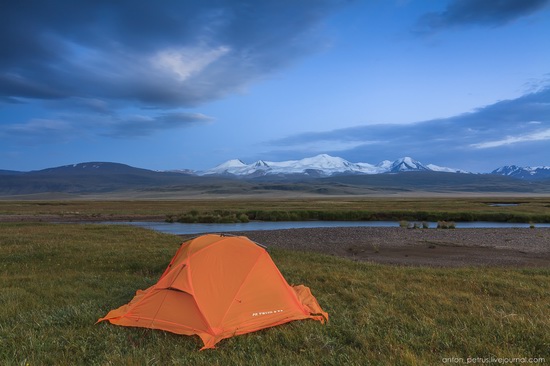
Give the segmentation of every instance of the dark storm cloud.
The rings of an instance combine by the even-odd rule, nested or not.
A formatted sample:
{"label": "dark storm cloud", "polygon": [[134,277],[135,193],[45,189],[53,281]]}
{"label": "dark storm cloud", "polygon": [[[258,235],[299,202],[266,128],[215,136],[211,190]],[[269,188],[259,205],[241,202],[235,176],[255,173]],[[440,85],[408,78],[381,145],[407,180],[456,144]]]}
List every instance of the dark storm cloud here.
{"label": "dark storm cloud", "polygon": [[326,14],[338,6],[339,1],[317,0],[218,1],[214,0],[186,1],[173,0],[160,2],[127,0],[117,1],[55,1],[30,0],[3,2],[0,18],[0,98],[62,99],[70,97],[137,101],[143,106],[189,107],[225,96],[309,53],[320,47],[312,30]]}
{"label": "dark storm cloud", "polygon": [[467,25],[496,26],[500,26],[524,16],[529,15],[549,4],[550,0],[492,0],[488,1],[482,0],[452,0],[443,12],[433,12],[423,15],[419,20],[415,31],[419,33],[431,33],[442,29]]}
{"label": "dark storm cloud", "polygon": [[[297,156],[302,146],[323,146],[324,152],[340,156],[356,162],[376,163],[384,159],[394,159],[405,156],[411,156],[417,159],[436,164],[448,164],[451,160],[464,165],[456,168],[470,168],[480,161],[494,160],[496,164],[507,157],[511,162],[520,155],[525,159],[538,150],[538,156],[550,156],[549,146],[550,138],[550,87],[537,92],[528,94],[516,99],[503,101],[457,116],[403,125],[387,124],[370,125],[318,133],[306,133],[271,142],[277,151],[273,154]],[[332,150],[328,148],[331,144],[336,147],[348,145],[352,147]]]}

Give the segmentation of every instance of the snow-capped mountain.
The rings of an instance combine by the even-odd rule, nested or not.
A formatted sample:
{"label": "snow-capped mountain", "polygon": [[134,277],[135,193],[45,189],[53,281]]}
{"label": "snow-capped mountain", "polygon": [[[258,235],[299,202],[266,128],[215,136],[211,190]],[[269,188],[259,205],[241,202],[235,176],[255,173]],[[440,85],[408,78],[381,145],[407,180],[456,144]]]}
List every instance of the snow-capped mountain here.
{"label": "snow-capped mountain", "polygon": [[550,166],[522,167],[514,165],[510,165],[501,167],[491,172],[491,174],[505,175],[521,179],[531,180],[546,179],[550,179]]}
{"label": "snow-capped mountain", "polygon": [[226,174],[239,175],[247,175],[253,173],[255,170],[254,166],[248,165],[243,162],[239,159],[232,159],[221,164],[212,169],[209,170],[203,173],[206,174],[221,174],[228,175]]}
{"label": "snow-capped mountain", "polygon": [[314,176],[329,176],[337,174],[369,174],[392,173],[412,171],[431,171],[465,173],[467,172],[461,170],[438,166],[433,164],[425,165],[409,157],[402,158],[392,162],[387,160],[375,165],[367,163],[353,163],[339,157],[335,157],[325,154],[321,154],[316,156],[299,160],[294,160],[278,162],[273,162],[260,160],[251,164],[246,164],[240,160],[236,159],[230,160],[211,169],[198,173],[201,175],[224,175],[247,176],[281,175],[302,174]]}
{"label": "snow-capped mountain", "polygon": [[416,161],[409,157],[404,157],[406,158],[401,158],[393,162],[389,168],[390,172],[394,172],[415,171],[427,171],[431,170],[428,167],[417,161]]}
{"label": "snow-capped mountain", "polygon": [[433,164],[427,164],[426,166],[429,170],[437,172],[443,172],[458,173],[469,174],[470,172],[464,170],[451,168],[438,166]]}

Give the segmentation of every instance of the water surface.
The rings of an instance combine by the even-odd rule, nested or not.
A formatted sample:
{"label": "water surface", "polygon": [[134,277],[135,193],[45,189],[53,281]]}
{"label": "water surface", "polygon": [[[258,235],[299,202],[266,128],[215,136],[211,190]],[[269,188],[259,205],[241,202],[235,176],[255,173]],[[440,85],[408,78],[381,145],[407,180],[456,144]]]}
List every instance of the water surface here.
{"label": "water surface", "polygon": [[[221,233],[226,233],[240,231],[274,230],[300,228],[319,228],[342,227],[399,227],[399,222],[393,221],[293,221],[289,222],[285,221],[278,222],[252,221],[248,223],[178,223],[156,222],[142,222],[134,221],[132,222],[102,222],[102,224],[119,224],[137,226],[153,230],[164,233],[175,234]],[[529,228],[530,224],[526,223],[475,222],[456,222],[455,224],[457,229],[464,228]],[[535,224],[536,227],[545,227],[550,228],[550,224]],[[435,222],[428,223],[430,228],[437,228],[437,223]],[[422,222],[417,222],[420,226]]]}

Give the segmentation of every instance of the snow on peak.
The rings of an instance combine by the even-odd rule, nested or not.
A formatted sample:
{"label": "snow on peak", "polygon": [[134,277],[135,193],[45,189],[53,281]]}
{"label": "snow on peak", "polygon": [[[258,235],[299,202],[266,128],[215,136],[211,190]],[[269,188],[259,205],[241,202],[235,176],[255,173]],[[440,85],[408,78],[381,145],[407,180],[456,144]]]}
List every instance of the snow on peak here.
{"label": "snow on peak", "polygon": [[525,168],[521,168],[521,167],[515,165],[511,165],[509,166],[505,166],[498,168],[491,173],[495,174],[508,175],[512,175],[516,172],[520,171]]}
{"label": "snow on peak", "polygon": [[342,163],[343,159],[339,158],[335,158],[325,154],[299,160],[294,160],[278,162],[263,162],[265,165],[261,168],[267,171],[264,171],[269,174],[299,174],[304,173],[308,170],[320,170],[322,175],[330,175],[334,171],[338,171],[342,169],[344,163]]}
{"label": "snow on peak", "polygon": [[447,167],[442,167],[437,165],[431,164],[427,164],[426,166],[429,170],[439,172],[459,173],[467,173],[469,172],[460,169],[456,169]]}
{"label": "snow on peak", "polygon": [[232,174],[239,175],[243,174],[245,169],[249,166],[243,162],[239,159],[233,159],[225,162],[215,167],[204,172],[204,174]]}
{"label": "snow on peak", "polygon": [[384,170],[389,170],[393,163],[392,161],[387,160],[383,160],[383,161],[377,164],[376,167],[377,167]]}
{"label": "snow on peak", "polygon": [[311,169],[335,169],[337,170],[351,166],[352,164],[346,160],[338,157],[333,157],[329,155],[325,154],[321,154],[310,158],[305,158],[299,161],[298,162],[300,166],[307,166]]}
{"label": "snow on peak", "polygon": [[262,160],[258,160],[257,162],[253,164],[254,167],[259,168],[268,168],[269,166],[266,162]]}
{"label": "snow on peak", "polygon": [[392,163],[390,169],[391,172],[414,171],[423,171],[432,170],[415,160],[410,157],[405,157],[397,160]]}
{"label": "snow on peak", "polygon": [[246,165],[242,160],[238,159],[232,159],[220,165],[220,166],[237,167],[241,167]]}
{"label": "snow on peak", "polygon": [[102,167],[102,166],[106,164],[102,162],[90,162],[86,163],[80,163],[68,165],[61,166],[64,168],[69,168],[88,169],[92,168],[97,169]]}
{"label": "snow on peak", "polygon": [[502,175],[524,179],[545,179],[550,178],[550,166],[538,166],[532,167],[530,166],[522,167],[515,165],[511,165],[498,168],[491,172],[491,174],[495,174]]}
{"label": "snow on peak", "polygon": [[213,168],[198,174],[205,175],[213,174],[222,175],[251,176],[276,175],[299,174],[312,174],[316,176],[330,176],[336,174],[376,174],[393,172],[418,171],[458,172],[463,173],[467,172],[445,167],[441,167],[431,164],[426,166],[410,157],[406,157],[393,161],[385,160],[376,165],[365,163],[353,163],[339,157],[335,157],[327,154],[319,154],[319,155],[298,160],[282,161],[278,162],[259,160],[251,164],[247,164],[240,160],[236,159],[230,160]]}

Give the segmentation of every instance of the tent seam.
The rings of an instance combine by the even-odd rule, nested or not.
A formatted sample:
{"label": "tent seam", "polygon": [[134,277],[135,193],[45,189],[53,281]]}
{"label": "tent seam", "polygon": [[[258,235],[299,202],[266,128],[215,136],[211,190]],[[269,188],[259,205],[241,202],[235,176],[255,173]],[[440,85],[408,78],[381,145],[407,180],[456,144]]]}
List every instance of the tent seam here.
{"label": "tent seam", "polygon": [[188,260],[189,262],[192,258],[192,257],[201,252],[213,246],[221,243],[231,238],[229,237],[225,237],[219,236],[223,238],[224,239],[219,240],[208,245],[202,248],[196,252],[192,253],[188,256]]}
{"label": "tent seam", "polygon": [[165,301],[168,295],[168,292],[166,292],[159,306],[158,307],[156,312],[151,321],[151,326],[155,321],[157,316]]}
{"label": "tent seam", "polygon": [[301,309],[304,315],[311,316],[311,313],[307,312],[304,305],[299,299],[297,295],[292,286],[288,284],[288,283],[277,266],[273,260],[272,259],[271,264],[274,267],[282,281],[286,284],[287,292],[289,292],[294,301],[298,306],[299,309]]}
{"label": "tent seam", "polygon": [[186,326],[180,323],[172,322],[160,319],[156,319],[147,317],[135,316],[128,316],[125,318],[136,319],[140,319],[149,320],[153,321],[160,322],[164,323],[177,325],[190,330],[195,331],[199,330],[200,331],[199,329],[192,327]]}
{"label": "tent seam", "polygon": [[243,280],[237,291],[236,290],[235,295],[232,300],[230,305],[227,309],[222,318],[220,321],[220,325],[223,324],[224,320],[235,301],[240,292],[255,268],[262,257],[263,255],[267,254],[267,251],[263,250],[261,254],[256,258],[256,260],[250,270],[246,276]]}
{"label": "tent seam", "polygon": [[[204,314],[199,305],[196,298],[196,291],[195,293],[193,282],[190,273],[188,273],[188,278],[189,284],[193,292],[192,298],[198,311],[206,325],[211,335],[215,335],[215,334],[210,323],[207,318]],[[191,257],[189,257],[189,259],[187,267],[187,271],[190,272],[190,270],[191,266],[191,260],[190,262]]]}

